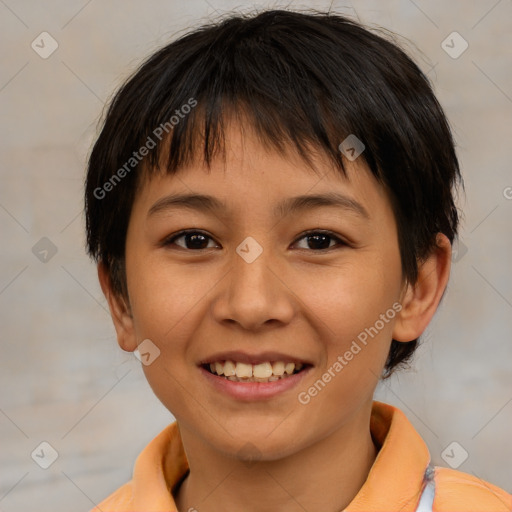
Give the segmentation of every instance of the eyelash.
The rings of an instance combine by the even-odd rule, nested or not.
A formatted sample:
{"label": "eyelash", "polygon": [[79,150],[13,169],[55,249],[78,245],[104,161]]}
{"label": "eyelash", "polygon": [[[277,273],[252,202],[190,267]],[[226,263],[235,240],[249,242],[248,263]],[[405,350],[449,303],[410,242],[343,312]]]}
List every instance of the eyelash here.
{"label": "eyelash", "polygon": [[[310,230],[301,234],[301,236],[295,240],[294,244],[303,239],[315,235],[322,235],[327,236],[337,242],[337,246],[329,247],[330,248],[316,250],[312,249],[300,249],[310,252],[323,253],[346,246],[350,246],[350,244],[333,233],[327,230]],[[188,229],[190,230],[183,230],[165,239],[162,244],[164,246],[168,246],[173,245],[176,240],[188,234],[200,234],[211,240],[214,240],[209,235],[199,230]],[[201,252],[211,248],[197,249],[189,249],[179,246],[177,246],[181,249],[186,251]]]}

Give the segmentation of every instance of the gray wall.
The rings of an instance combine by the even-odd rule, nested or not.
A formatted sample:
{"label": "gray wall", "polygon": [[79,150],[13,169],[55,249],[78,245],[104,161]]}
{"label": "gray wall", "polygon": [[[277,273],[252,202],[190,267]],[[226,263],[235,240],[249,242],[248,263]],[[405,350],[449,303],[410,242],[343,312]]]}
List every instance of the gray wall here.
{"label": "gray wall", "polygon": [[[1,183],[0,192],[1,265],[0,272],[1,357],[0,388],[0,511],[9,512],[32,510],[35,502],[41,512],[86,511],[130,478],[135,455],[173,418],[153,395],[134,356],[120,351],[92,263],[85,257],[82,208],[82,186],[85,162],[105,100],[144,57],[187,27],[230,9],[286,5],[282,3],[220,0],[74,1],[0,0],[0,105],[1,117],[0,160]],[[413,369],[380,386],[376,397],[401,407],[428,443],[434,463],[447,466],[442,450],[456,441],[451,464],[459,464],[465,449],[469,456],[458,468],[512,491],[512,446],[509,439],[512,423],[512,277],[511,266],[512,172],[510,164],[512,97],[512,2],[503,0],[453,1],[357,1],[332,3],[333,9],[385,27],[413,41],[411,51],[430,78],[453,126],[466,183],[466,195],[459,201],[465,212],[461,234],[463,245],[455,258],[448,292],[418,352]],[[43,440],[58,451],[58,459],[45,471],[30,456]],[[470,44],[457,59],[447,54],[440,44],[455,30]],[[38,35],[45,30],[58,42],[58,49],[45,60],[30,45],[35,39],[40,53],[52,49],[49,38],[42,49]],[[327,9],[331,2],[318,0],[307,5]],[[298,9],[306,4],[289,1],[287,6]],[[451,53],[463,48],[455,38]],[[49,462],[50,449],[42,448]]]}

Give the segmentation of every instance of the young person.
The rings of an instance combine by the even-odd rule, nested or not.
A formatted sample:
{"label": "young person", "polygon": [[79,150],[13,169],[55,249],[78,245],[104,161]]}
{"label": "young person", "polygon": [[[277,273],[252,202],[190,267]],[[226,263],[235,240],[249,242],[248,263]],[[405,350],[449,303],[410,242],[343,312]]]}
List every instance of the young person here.
{"label": "young person", "polygon": [[98,264],[99,279],[110,308],[120,347],[127,351],[138,351],[148,383],[176,420],[150,443],[136,460],[132,479],[97,506],[96,511],[310,511],[510,511],[512,497],[503,490],[462,472],[432,466],[426,444],[398,408],[372,400],[377,383],[409,360],[443,296],[450,273],[451,245],[457,235],[458,215],[453,196],[461,180],[450,128],[424,74],[397,45],[348,19],[331,14],[271,10],[248,16],[235,15],[187,34],[153,54],[120,89],[112,101],[89,160],[85,194],[88,251]]}

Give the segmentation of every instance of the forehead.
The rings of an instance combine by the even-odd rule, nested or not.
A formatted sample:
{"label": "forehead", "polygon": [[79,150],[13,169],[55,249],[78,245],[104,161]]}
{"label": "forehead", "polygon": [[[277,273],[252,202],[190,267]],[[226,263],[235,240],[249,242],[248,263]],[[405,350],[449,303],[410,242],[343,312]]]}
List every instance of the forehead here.
{"label": "forehead", "polygon": [[144,210],[151,215],[171,209],[186,208],[205,212],[224,213],[228,215],[240,214],[244,212],[265,210],[277,218],[320,206],[336,206],[351,214],[368,219],[375,215],[381,214],[383,209],[389,209],[389,198],[383,186],[375,179],[362,158],[345,162],[345,173],[320,151],[312,147],[307,147],[309,164],[291,144],[284,145],[284,150],[280,152],[266,144],[248,127],[231,123],[226,129],[224,151],[213,159],[209,168],[198,153],[194,159],[170,175],[161,169],[145,175],[135,201],[138,210]]}

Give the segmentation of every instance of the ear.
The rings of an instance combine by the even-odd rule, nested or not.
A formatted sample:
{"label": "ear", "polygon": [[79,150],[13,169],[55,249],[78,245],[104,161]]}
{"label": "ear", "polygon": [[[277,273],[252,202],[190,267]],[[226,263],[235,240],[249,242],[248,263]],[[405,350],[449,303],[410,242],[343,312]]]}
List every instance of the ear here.
{"label": "ear", "polygon": [[133,319],[130,309],[125,300],[114,292],[109,274],[104,263],[99,263],[97,268],[99,281],[103,292],[108,302],[111,315],[116,332],[119,346],[125,351],[132,352],[137,348]]}
{"label": "ear", "polygon": [[430,256],[418,268],[418,279],[414,285],[408,283],[402,295],[402,309],[397,316],[393,332],[393,339],[402,342],[407,342],[416,339],[424,332],[435,313],[444,293],[449,278],[451,263],[451,245],[449,240],[443,233],[437,233],[436,247]]}

